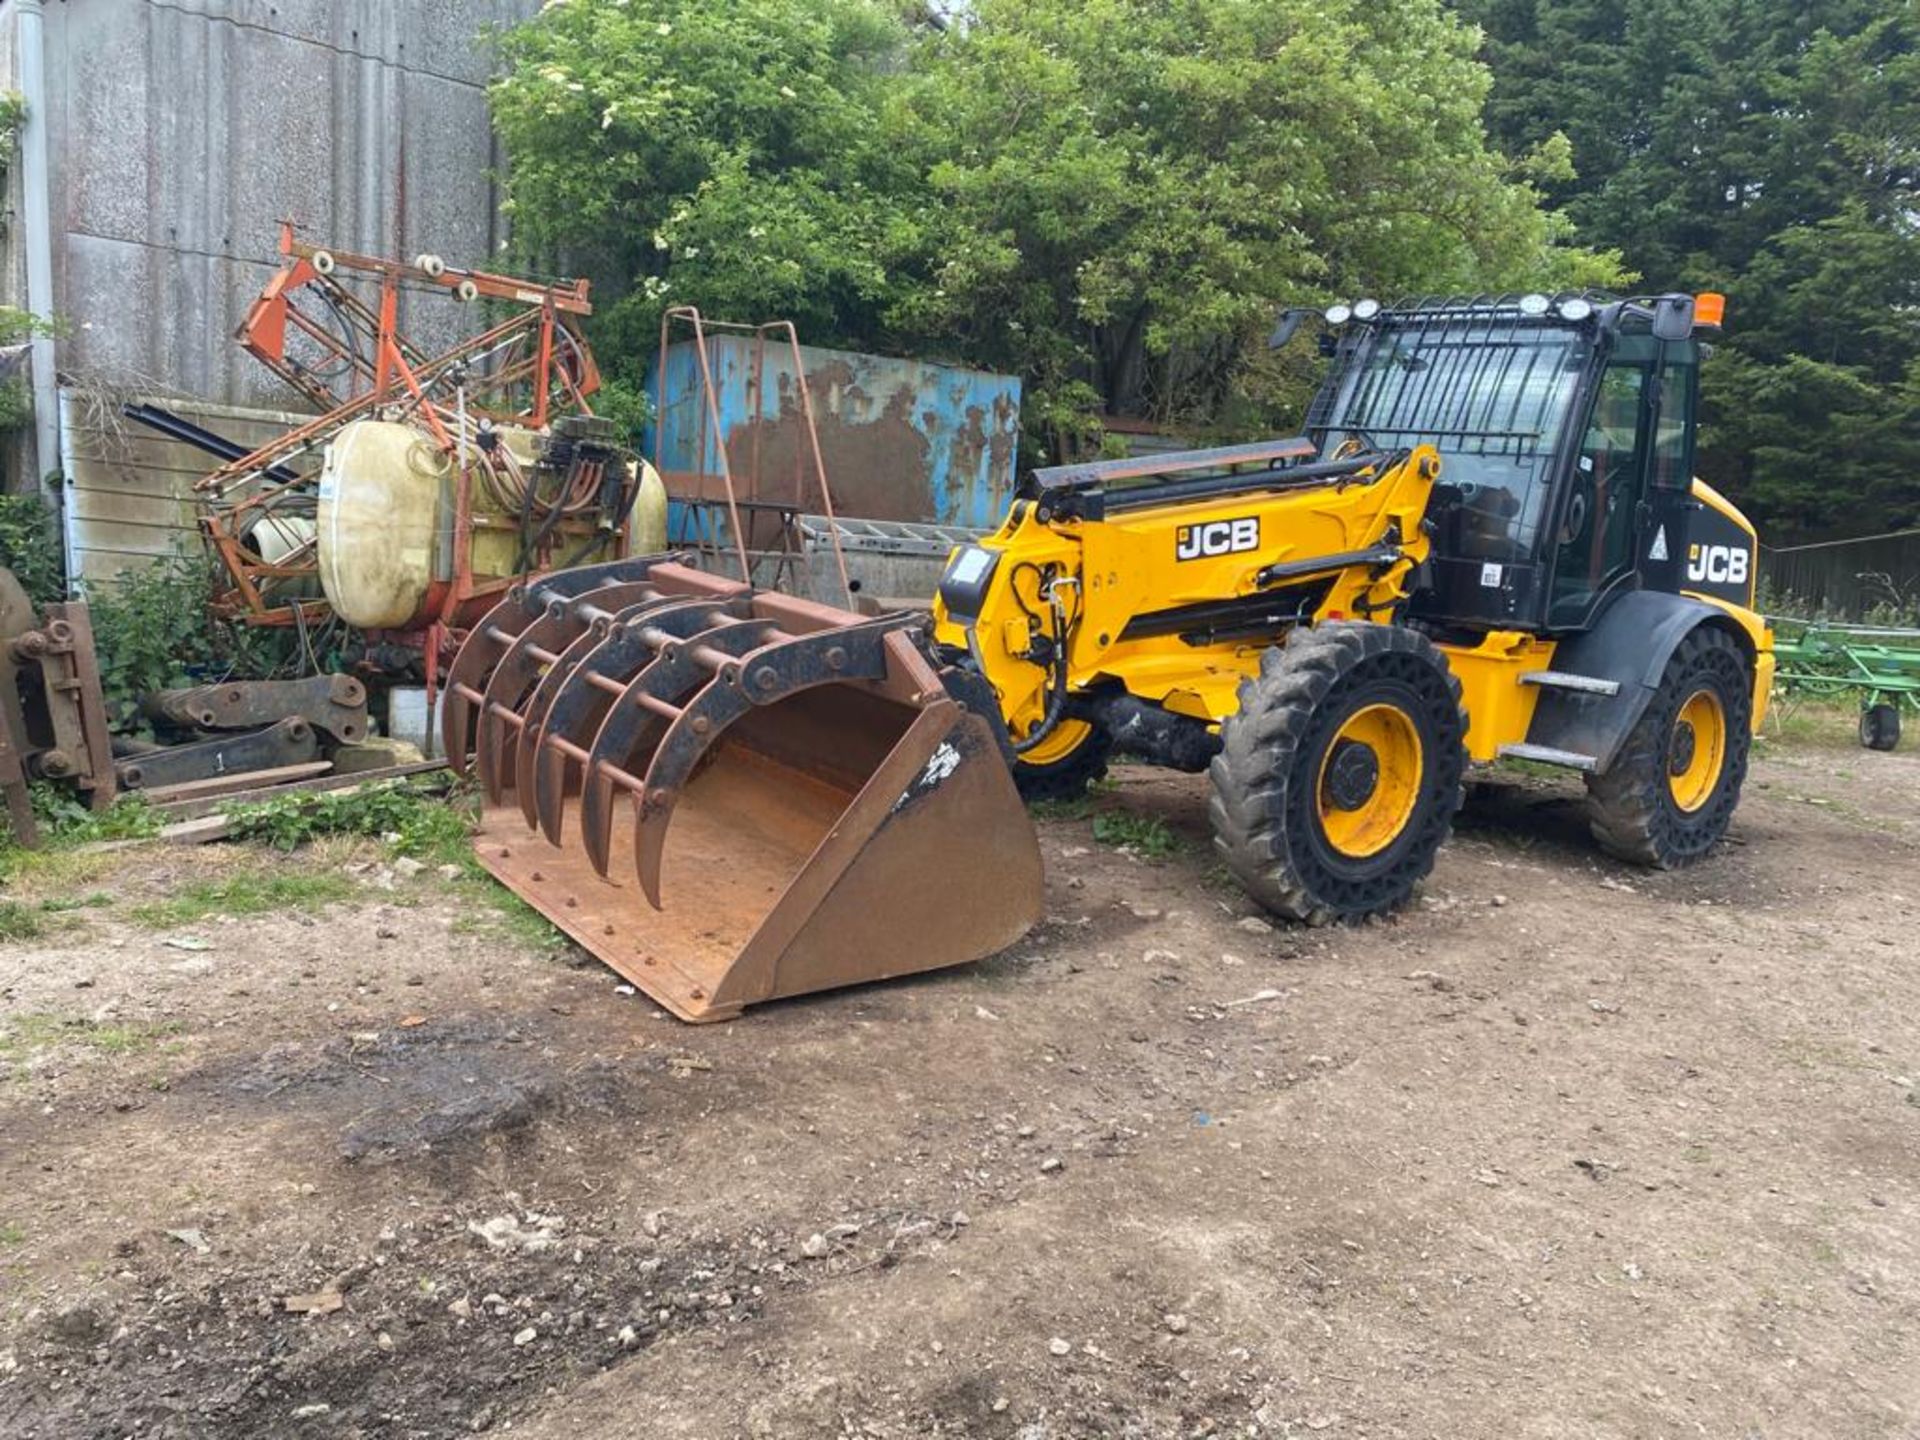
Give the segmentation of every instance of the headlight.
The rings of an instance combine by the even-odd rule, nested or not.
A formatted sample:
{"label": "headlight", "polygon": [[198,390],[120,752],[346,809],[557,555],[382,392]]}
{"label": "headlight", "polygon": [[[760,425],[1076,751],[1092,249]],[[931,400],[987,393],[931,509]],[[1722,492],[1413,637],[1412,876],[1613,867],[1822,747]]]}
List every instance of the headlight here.
{"label": "headlight", "polygon": [[1363,298],[1354,303],[1352,309],[1353,318],[1364,321],[1370,320],[1380,312],[1382,306],[1378,300],[1371,298]]}
{"label": "headlight", "polygon": [[1561,317],[1569,321],[1581,321],[1591,316],[1595,310],[1593,304],[1583,297],[1574,296],[1562,299],[1556,308]]}
{"label": "headlight", "polygon": [[1328,307],[1324,313],[1325,322],[1333,326],[1339,326],[1348,322],[1354,315],[1353,307],[1345,303],[1337,303]]}
{"label": "headlight", "polygon": [[1545,315],[1551,306],[1547,295],[1539,293],[1529,293],[1520,297],[1517,303],[1519,311],[1524,315],[1534,317]]}

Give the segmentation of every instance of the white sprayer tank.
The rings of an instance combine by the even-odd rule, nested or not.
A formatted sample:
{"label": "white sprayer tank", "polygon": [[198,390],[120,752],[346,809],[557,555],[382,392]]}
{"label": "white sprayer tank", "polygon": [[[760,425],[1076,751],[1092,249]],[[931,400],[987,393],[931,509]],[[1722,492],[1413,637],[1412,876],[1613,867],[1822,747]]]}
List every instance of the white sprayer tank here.
{"label": "white sprayer tank", "polygon": [[435,547],[452,463],[423,433],[404,424],[367,419],[345,425],[327,447],[321,475],[317,516],[319,569],[326,597],[343,620],[361,628],[402,628],[419,616],[435,577]]}
{"label": "white sprayer tank", "polygon": [[[317,562],[325,595],[338,615],[349,624],[365,629],[406,629],[422,620],[434,581],[454,574],[453,557],[438,548],[458,543],[453,528],[453,465],[424,432],[402,423],[365,419],[343,426],[326,450],[321,472],[317,517]],[[511,575],[519,543],[515,526],[483,522],[510,517],[477,486],[473,501],[478,522],[467,559],[476,578]],[[667,493],[656,471],[642,460],[637,466],[636,501],[629,517],[628,554],[651,554],[666,550]],[[526,468],[534,464],[536,436],[516,426],[498,431]],[[580,562],[612,558],[611,534],[598,552],[584,553]]]}

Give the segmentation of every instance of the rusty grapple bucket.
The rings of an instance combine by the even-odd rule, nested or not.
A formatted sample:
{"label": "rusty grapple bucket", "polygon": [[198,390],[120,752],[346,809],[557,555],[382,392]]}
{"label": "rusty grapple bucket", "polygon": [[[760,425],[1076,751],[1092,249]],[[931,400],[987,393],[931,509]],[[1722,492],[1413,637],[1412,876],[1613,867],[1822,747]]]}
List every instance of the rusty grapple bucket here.
{"label": "rusty grapple bucket", "polygon": [[470,755],[486,803],[476,853],[494,875],[593,953],[681,1018],[698,1021],[733,1018],[746,1004],[972,961],[1006,947],[1040,918],[1039,848],[987,719],[956,700],[921,640],[921,616],[866,617],[706,574],[658,556],[561,571],[516,588],[470,632],[448,676],[442,721],[446,755],[459,768]]}

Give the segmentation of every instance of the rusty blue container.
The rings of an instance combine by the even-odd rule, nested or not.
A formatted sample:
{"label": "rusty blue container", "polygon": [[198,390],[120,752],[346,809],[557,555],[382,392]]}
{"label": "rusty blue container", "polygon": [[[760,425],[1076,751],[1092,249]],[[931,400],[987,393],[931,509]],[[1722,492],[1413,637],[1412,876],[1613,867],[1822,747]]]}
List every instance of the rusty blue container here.
{"label": "rusty blue container", "polygon": [[[1015,474],[1021,390],[1019,379],[945,364],[801,346],[799,354],[836,515],[978,527],[998,525],[1010,498]],[[657,417],[644,442],[675,499],[719,498],[720,448],[724,445],[738,497],[818,513],[820,504],[792,346],[781,343],[758,344],[752,335],[709,335],[705,346],[718,408],[718,435],[707,419],[697,349],[691,340],[671,345],[648,379]]]}

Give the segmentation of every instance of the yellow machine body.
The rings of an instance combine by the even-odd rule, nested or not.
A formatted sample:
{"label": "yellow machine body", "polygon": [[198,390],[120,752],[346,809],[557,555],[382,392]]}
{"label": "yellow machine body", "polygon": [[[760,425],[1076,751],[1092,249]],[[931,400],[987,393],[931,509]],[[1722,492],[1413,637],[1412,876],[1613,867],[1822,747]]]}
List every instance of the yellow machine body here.
{"label": "yellow machine body", "polygon": [[[1388,624],[1431,545],[1420,523],[1443,461],[1424,446],[1376,476],[1308,490],[1231,496],[1200,506],[1177,503],[1129,512],[1119,519],[1042,521],[1033,501],[1017,501],[1000,527],[979,544],[1001,554],[1008,577],[979,616],[962,622],[936,597],[934,639],[957,650],[969,649],[997,692],[1006,729],[1018,741],[1038,724],[1046,708],[1049,673],[1030,659],[1035,616],[1049,610],[1046,576],[1058,575],[1069,628],[1069,691],[1082,692],[1115,683],[1141,699],[1215,726],[1237,710],[1239,685],[1256,673],[1272,636],[1227,638],[1196,646],[1177,630],[1140,634],[1139,616],[1192,609],[1259,593],[1256,578],[1266,566],[1367,551],[1392,532],[1411,537],[1391,564],[1357,563],[1320,572],[1331,582],[1303,622],[1376,618]],[[1470,644],[1436,641],[1462,686],[1468,755],[1487,763],[1528,736],[1541,690],[1523,677],[1552,670],[1557,639],[1520,631],[1492,630]],[[1749,637],[1755,653],[1750,730],[1759,732],[1773,677],[1772,636],[1759,612],[1716,595],[1685,592],[1719,609]],[[1253,519],[1260,548],[1181,561],[1184,536]],[[1025,758],[1039,765],[1071,752],[1084,739],[1087,722],[1069,719]],[[1696,479],[1694,495],[1753,535],[1753,527],[1730,502]]]}

